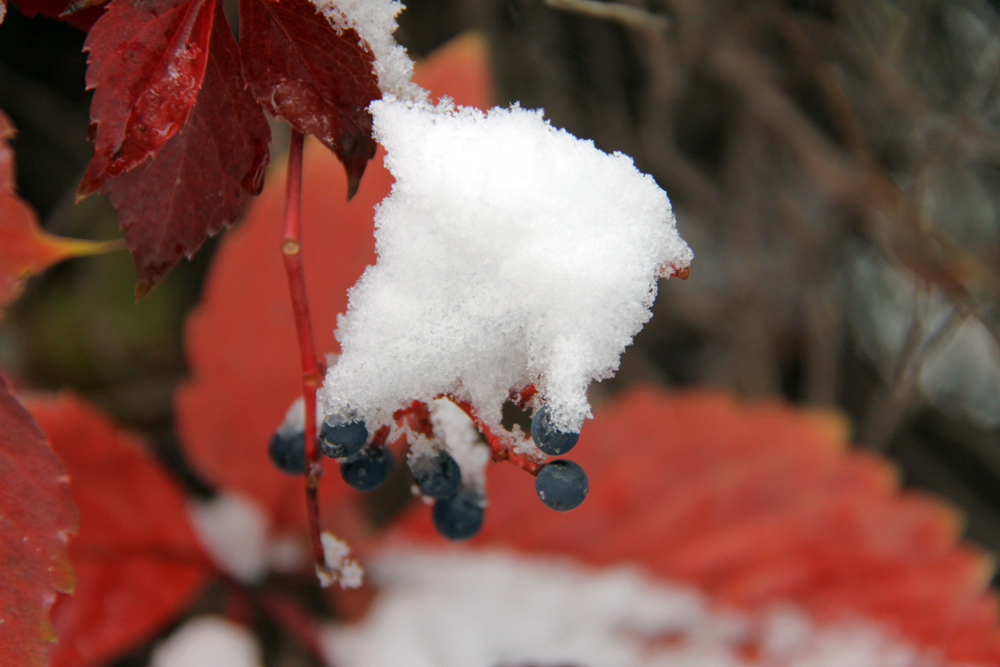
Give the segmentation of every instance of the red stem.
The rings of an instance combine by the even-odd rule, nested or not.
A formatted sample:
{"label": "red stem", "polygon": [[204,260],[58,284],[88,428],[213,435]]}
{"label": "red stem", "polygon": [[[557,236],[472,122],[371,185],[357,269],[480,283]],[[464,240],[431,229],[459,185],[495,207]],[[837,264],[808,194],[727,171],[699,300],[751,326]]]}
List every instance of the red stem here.
{"label": "red stem", "polygon": [[293,127],[291,133],[289,150],[283,235],[281,248],[289,286],[300,351],[303,376],[303,396],[305,404],[305,460],[306,499],[311,540],[316,566],[325,570],[325,558],[320,536],[317,490],[323,471],[317,446],[316,417],[316,400],[317,390],[322,379],[314,345],[305,284],[305,278],[302,258],[301,213],[302,169],[304,136]]}
{"label": "red stem", "polygon": [[536,475],[544,464],[533,459],[515,452],[497,436],[491,430],[487,424],[480,419],[471,403],[449,396],[449,399],[465,412],[473,421],[490,444],[493,451],[493,462],[506,460],[532,475]]}

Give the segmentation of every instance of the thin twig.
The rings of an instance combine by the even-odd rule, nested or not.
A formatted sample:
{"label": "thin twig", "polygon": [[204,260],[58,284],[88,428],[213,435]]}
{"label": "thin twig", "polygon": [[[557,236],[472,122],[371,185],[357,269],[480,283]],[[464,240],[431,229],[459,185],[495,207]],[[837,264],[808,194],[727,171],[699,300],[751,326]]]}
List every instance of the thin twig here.
{"label": "thin twig", "polygon": [[281,248],[287,276],[298,337],[303,375],[303,396],[305,404],[305,461],[306,498],[309,526],[314,558],[318,571],[326,571],[327,567],[320,537],[319,514],[317,491],[323,468],[317,446],[316,417],[316,403],[317,391],[321,378],[320,366],[316,355],[306,292],[304,271],[302,259],[301,218],[302,165],[304,136],[293,128],[291,132],[289,149],[283,236]]}
{"label": "thin twig", "polygon": [[584,15],[602,20],[615,22],[625,27],[640,30],[652,31],[662,34],[666,33],[671,27],[671,22],[668,17],[650,12],[642,8],[614,2],[599,2],[595,0],[545,0],[546,6],[555,9]]}

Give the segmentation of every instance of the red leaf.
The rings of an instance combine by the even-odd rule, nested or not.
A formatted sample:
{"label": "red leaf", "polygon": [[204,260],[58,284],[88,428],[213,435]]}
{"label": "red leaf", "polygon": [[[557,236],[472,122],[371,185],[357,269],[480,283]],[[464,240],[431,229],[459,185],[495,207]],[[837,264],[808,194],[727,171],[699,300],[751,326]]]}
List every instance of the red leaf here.
{"label": "red leaf", "polygon": [[89,30],[104,13],[103,0],[98,0],[85,3],[81,9],[68,14],[66,13],[74,3],[69,0],[14,0],[12,4],[23,14],[28,17],[33,17],[39,14],[50,18],[63,20],[85,31]]}
{"label": "red leaf", "polygon": [[[204,288],[200,305],[188,320],[185,339],[192,380],[177,393],[177,424],[180,437],[193,463],[203,475],[224,488],[239,491],[260,503],[278,529],[305,525],[303,481],[277,471],[268,458],[267,443],[291,403],[302,391],[301,368],[286,276],[279,247],[283,205],[284,165],[280,165],[242,223],[220,244]],[[308,142],[305,153],[303,207],[304,263],[317,349],[322,353],[339,349],[333,335],[337,313],[346,310],[346,291],[374,259],[372,209],[390,190],[391,178],[378,155],[357,195],[348,205],[339,194],[346,178],[336,159],[316,142]],[[485,46],[481,38],[465,37],[449,45],[417,67],[416,81],[438,94],[451,96],[460,104],[486,106],[490,93]],[[328,506],[351,493],[336,475],[327,475],[319,490]]]}
{"label": "red leaf", "polygon": [[61,238],[48,234],[41,229],[34,211],[15,192],[14,155],[8,143],[15,131],[8,117],[0,111],[0,308],[13,300],[20,294],[25,278],[31,274],[40,272],[57,262],[70,257],[103,252],[117,247],[117,243],[102,243]]}
{"label": "red leaf", "polygon": [[[492,466],[488,472],[490,502],[481,534],[472,543],[570,555],[598,565],[633,562],[664,578],[692,583],[716,600],[756,610],[777,602],[794,602],[821,619],[866,616],[879,619],[921,645],[940,648],[955,662],[999,664],[1000,644],[996,602],[987,589],[993,566],[985,554],[957,542],[961,521],[953,510],[934,498],[899,490],[892,468],[880,458],[848,450],[846,425],[831,414],[798,410],[777,404],[743,405],[724,395],[702,393],[675,394],[647,388],[631,392],[598,413],[585,427],[570,457],[588,471],[590,495],[579,508],[564,514],[548,511],[535,496],[532,479],[512,466]],[[439,543],[426,507],[417,508],[403,532]]]}
{"label": "red leaf", "polygon": [[374,57],[353,28],[337,31],[310,0],[240,0],[241,55],[249,89],[257,100],[274,116],[283,118],[302,133],[315,136],[336,154],[348,173],[348,199],[355,194],[367,163],[375,155],[376,143],[372,136],[372,120],[367,108],[371,101],[382,97],[373,68]]}
{"label": "red leaf", "polygon": [[75,595],[59,597],[51,616],[59,640],[52,655],[51,667],[80,667],[102,663],[144,639],[176,615],[200,588],[211,569],[187,520],[185,497],[177,486],[144,451],[141,441],[117,429],[110,421],[82,401],[66,394],[52,397],[34,397],[25,402],[63,460],[71,478],[70,489],[80,513],[80,534],[69,543],[69,554],[77,575]]}
{"label": "red leaf", "polygon": [[77,520],[63,467],[46,442],[44,435],[30,415],[9,392],[6,382],[0,376],[0,478],[3,482],[0,492],[0,589],[3,593],[3,602],[0,608],[0,664],[30,667],[47,666],[48,641],[55,639],[47,615],[58,591],[69,592],[73,587],[73,575],[66,553],[67,534],[76,530]]}
{"label": "red leaf", "polygon": [[207,238],[233,223],[240,215],[252,196],[260,192],[267,163],[270,131],[263,113],[243,87],[236,43],[218,2],[204,84],[196,105],[185,127],[165,143],[155,157],[114,178],[105,186],[118,213],[119,222],[137,266],[137,298],[147,294],[184,255],[191,256]]}
{"label": "red leaf", "polygon": [[156,155],[163,145],[183,127],[195,103],[205,75],[216,0],[113,0],[86,40],[84,50],[88,51],[87,89],[96,89],[90,109],[94,140],[94,156],[79,186],[78,199],[97,191],[111,178],[133,168]]}

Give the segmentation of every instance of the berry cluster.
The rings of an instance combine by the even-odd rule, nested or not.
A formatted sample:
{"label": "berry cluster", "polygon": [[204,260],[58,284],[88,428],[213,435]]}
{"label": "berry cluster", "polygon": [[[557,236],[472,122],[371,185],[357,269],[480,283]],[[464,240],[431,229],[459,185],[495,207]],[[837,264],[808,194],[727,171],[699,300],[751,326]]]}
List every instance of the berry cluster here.
{"label": "berry cluster", "polygon": [[[412,435],[433,443],[431,447],[411,450],[408,463],[419,494],[434,501],[432,516],[434,525],[440,534],[451,540],[463,540],[473,537],[483,525],[485,497],[481,482],[463,478],[461,466],[434,430],[427,404],[416,402],[393,415],[396,423]],[[387,442],[391,429],[386,425],[371,434],[364,420],[358,417],[326,418],[319,431],[318,446],[321,453],[339,461],[341,476],[348,485],[361,491],[372,491],[380,486],[392,468],[393,456]],[[583,469],[572,461],[561,459],[525,468],[536,475],[535,486],[537,495],[546,506],[557,511],[568,511],[580,505],[588,493],[588,479]],[[303,431],[285,423],[277,430],[270,443],[269,453],[277,468],[291,474],[303,474],[305,463]],[[540,451],[548,455],[559,456],[571,450],[577,444],[579,433],[561,431],[552,424],[547,407],[536,410],[532,420],[531,436]],[[484,430],[484,434],[493,443],[492,434]],[[397,443],[406,439],[404,434]]]}

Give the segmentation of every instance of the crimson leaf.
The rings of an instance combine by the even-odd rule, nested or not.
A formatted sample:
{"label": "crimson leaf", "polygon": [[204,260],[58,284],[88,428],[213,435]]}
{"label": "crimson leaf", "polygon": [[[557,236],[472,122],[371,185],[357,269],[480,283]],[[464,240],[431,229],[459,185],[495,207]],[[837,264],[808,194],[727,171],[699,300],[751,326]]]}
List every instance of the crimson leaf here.
{"label": "crimson leaf", "polygon": [[348,199],[354,196],[368,161],[374,157],[376,144],[372,136],[372,120],[367,108],[371,101],[381,97],[373,67],[374,57],[353,29],[336,30],[310,0],[240,0],[241,55],[248,87],[254,96],[272,115],[284,118],[300,132],[314,135],[336,154],[345,167],[348,177]]}
{"label": "crimson leaf", "polygon": [[218,2],[204,82],[196,104],[185,127],[165,143],[155,157],[110,180],[106,186],[137,268],[137,298],[147,294],[184,255],[192,255],[207,237],[236,221],[251,196],[260,192],[269,155],[270,130],[263,112],[244,88],[240,68],[238,48]]}
{"label": "crimson leaf", "polygon": [[56,598],[56,591],[67,592],[73,588],[73,578],[66,552],[66,535],[76,529],[77,519],[63,467],[47,443],[44,435],[31,416],[10,393],[4,380],[0,376],[0,477],[3,481],[0,491],[0,589],[3,593],[3,603],[0,607],[0,664],[42,667],[48,664],[46,641],[54,639],[48,619],[48,610]]}
{"label": "crimson leaf", "polygon": [[187,518],[187,499],[172,478],[145,452],[144,442],[120,429],[90,405],[67,393],[29,396],[24,403],[49,438],[70,476],[70,490],[80,512],[80,533],[69,542],[69,555],[78,576],[73,596],[60,596],[52,610],[52,622],[58,639],[48,667],[85,667],[101,664],[147,638],[181,611],[201,588],[211,569]]}
{"label": "crimson leaf", "polygon": [[94,156],[79,186],[78,197],[84,197],[100,189],[110,178],[129,170],[157,154],[166,141],[183,127],[195,103],[205,75],[216,0],[114,0],[91,31],[83,48],[90,53],[88,59],[87,86],[96,90],[91,107],[94,138]]}

